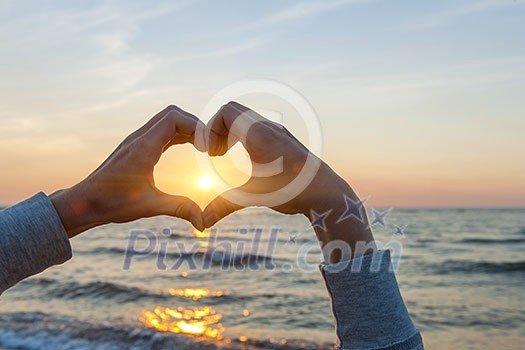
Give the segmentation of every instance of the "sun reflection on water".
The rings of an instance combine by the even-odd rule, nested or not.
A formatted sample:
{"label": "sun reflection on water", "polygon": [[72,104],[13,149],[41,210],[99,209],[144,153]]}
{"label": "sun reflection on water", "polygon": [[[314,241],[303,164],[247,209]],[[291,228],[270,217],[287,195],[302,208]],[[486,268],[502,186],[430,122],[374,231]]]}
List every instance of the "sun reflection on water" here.
{"label": "sun reflection on water", "polygon": [[187,288],[185,289],[169,289],[169,294],[173,296],[180,296],[184,297],[191,298],[196,301],[204,297],[214,296],[215,297],[219,297],[223,296],[223,292],[221,291],[215,291],[213,292],[207,289],[199,288]]}
{"label": "sun reflection on water", "polygon": [[197,229],[194,229],[193,231],[195,235],[195,237],[200,238],[208,238],[210,236],[210,232],[207,230],[201,231]]}
{"label": "sun reflection on water", "polygon": [[[211,306],[206,306],[199,308],[185,308],[181,306],[175,309],[158,306],[152,311],[145,309],[139,319],[140,322],[147,327],[156,329],[163,332],[180,333],[211,338],[219,340],[223,339],[224,326],[219,322],[222,318],[222,314],[218,313]],[[195,301],[205,297],[221,297],[225,294],[221,291],[212,291],[202,288],[196,288],[174,289],[172,288],[168,291],[171,296],[179,296],[191,299]]]}
{"label": "sun reflection on water", "polygon": [[224,326],[219,322],[222,318],[222,314],[218,314],[212,307],[208,306],[200,308],[186,308],[178,307],[177,309],[165,308],[158,306],[152,311],[146,311],[139,317],[139,321],[149,328],[153,328],[163,332],[182,333],[191,335],[202,336],[219,340],[223,338]]}

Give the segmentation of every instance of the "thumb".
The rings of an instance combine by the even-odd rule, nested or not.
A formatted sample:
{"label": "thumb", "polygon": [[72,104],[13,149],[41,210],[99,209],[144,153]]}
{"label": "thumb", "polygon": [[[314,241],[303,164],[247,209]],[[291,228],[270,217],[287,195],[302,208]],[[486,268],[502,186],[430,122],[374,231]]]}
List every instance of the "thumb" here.
{"label": "thumb", "polygon": [[204,226],[207,228],[211,227],[223,218],[234,212],[238,210],[243,209],[243,206],[234,203],[226,199],[227,195],[230,190],[217,197],[211,202],[206,207],[203,212]]}
{"label": "thumb", "polygon": [[194,227],[201,231],[205,229],[202,216],[202,211],[198,204],[186,197],[166,194],[162,193],[158,201],[156,201],[156,207],[157,215],[167,215],[184,219],[192,223]]}

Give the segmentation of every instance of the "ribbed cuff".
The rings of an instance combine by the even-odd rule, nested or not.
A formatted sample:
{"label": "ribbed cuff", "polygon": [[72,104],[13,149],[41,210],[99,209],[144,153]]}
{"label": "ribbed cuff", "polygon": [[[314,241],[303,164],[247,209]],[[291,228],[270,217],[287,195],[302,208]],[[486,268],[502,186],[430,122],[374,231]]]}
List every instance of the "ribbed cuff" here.
{"label": "ribbed cuff", "polygon": [[378,251],[378,252],[333,265],[321,264],[320,269],[330,296],[332,309],[334,316],[339,349],[355,350],[360,349],[382,349],[403,350],[423,348],[421,338],[410,317],[401,296],[391,264],[390,251]]}

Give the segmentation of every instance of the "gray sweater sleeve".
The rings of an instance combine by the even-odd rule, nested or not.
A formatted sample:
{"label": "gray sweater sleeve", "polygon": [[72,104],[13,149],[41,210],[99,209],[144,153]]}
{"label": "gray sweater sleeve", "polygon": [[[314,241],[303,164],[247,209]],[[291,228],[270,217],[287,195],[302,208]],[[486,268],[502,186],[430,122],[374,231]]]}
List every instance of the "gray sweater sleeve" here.
{"label": "gray sweater sleeve", "polygon": [[49,198],[42,192],[33,197],[0,212],[0,294],[23,279],[40,272],[53,265],[60,264],[70,259],[72,255],[70,243],[59,216]]}
{"label": "gray sweater sleeve", "polygon": [[330,296],[337,336],[337,349],[353,349],[423,350],[422,336],[412,322],[401,296],[392,267],[390,257],[390,252],[386,250],[359,257],[352,260],[330,265],[322,264],[320,269]]}

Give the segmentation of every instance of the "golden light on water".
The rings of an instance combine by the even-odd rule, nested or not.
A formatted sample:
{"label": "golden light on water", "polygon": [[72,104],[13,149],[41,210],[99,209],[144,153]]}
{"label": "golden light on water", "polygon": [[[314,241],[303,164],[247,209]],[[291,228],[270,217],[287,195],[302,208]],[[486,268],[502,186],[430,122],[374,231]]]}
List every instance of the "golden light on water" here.
{"label": "golden light on water", "polygon": [[222,318],[222,314],[217,314],[212,307],[206,306],[202,308],[191,308],[185,309],[181,307],[175,309],[165,308],[158,306],[152,311],[144,311],[139,320],[143,324],[147,327],[155,329],[164,332],[181,333],[198,336],[202,336],[215,339],[222,339],[224,330],[223,325],[219,322]]}
{"label": "golden light on water", "polygon": [[197,238],[208,238],[210,234],[210,232],[208,230],[200,231],[198,229],[194,229],[194,233]]}
{"label": "golden light on water", "polygon": [[195,302],[196,301],[204,297],[214,296],[217,297],[223,296],[223,292],[221,291],[217,291],[213,292],[207,289],[199,288],[187,288],[185,289],[169,289],[169,294],[173,296],[180,296],[188,298],[192,298]]}
{"label": "golden light on water", "polygon": [[211,188],[213,185],[213,180],[208,176],[202,176],[197,180],[197,184],[199,188],[203,190],[207,190]]}

